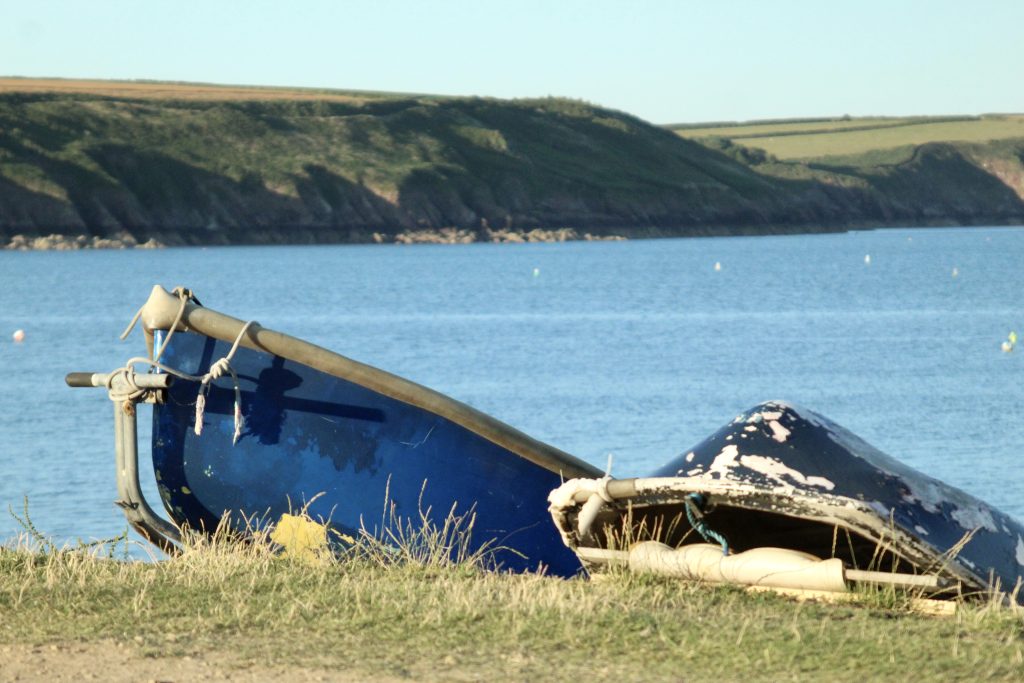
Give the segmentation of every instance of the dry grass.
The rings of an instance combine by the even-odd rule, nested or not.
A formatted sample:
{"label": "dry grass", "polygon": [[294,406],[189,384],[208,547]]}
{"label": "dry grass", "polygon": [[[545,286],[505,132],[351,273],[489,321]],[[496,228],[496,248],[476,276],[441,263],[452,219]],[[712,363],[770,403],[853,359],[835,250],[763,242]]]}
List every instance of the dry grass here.
{"label": "dry grass", "polygon": [[327,89],[224,85],[188,83],[131,81],[10,78],[0,78],[0,93],[36,93],[74,94],[117,98],[144,99],[236,101],[254,100],[259,101],[275,100],[328,101],[356,103],[379,99],[388,95],[380,93],[345,91]]}
{"label": "dry grass", "polygon": [[[1020,609],[997,604],[963,605],[955,617],[939,619],[914,614],[903,599],[879,592],[861,605],[801,603],[777,596],[611,571],[602,581],[485,572],[486,552],[451,563],[452,538],[470,519],[420,533],[410,524],[385,541],[366,535],[334,553],[315,558],[283,556],[265,534],[253,542],[240,542],[223,530],[210,537],[188,534],[182,556],[154,563],[111,559],[111,548],[56,549],[26,535],[0,551],[0,644],[10,647],[88,647],[117,642],[147,657],[203,658],[235,672],[259,664],[345,672],[353,678],[391,676],[421,680],[486,679],[559,680],[581,678],[618,681],[779,679],[890,680],[912,676],[919,680],[1019,680],[1024,673],[1024,617]],[[409,550],[434,546],[433,554]]]}

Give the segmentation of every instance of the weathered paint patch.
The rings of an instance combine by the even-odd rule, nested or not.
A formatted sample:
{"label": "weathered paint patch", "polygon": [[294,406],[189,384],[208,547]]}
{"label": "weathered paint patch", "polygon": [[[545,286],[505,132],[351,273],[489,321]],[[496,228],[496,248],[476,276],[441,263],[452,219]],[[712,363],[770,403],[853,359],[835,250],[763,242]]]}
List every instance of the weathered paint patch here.
{"label": "weathered paint patch", "polygon": [[880,501],[875,500],[869,502],[868,506],[877,513],[884,518],[888,520],[890,513],[890,508],[886,505]]}
{"label": "weathered paint patch", "polygon": [[686,462],[692,462],[693,458],[695,457],[695,453],[691,450],[685,457]]}
{"label": "weathered paint patch", "polygon": [[724,447],[720,453],[715,458],[707,472],[708,475],[717,474],[724,479],[738,463],[737,460],[739,453],[738,445],[729,445]]}
{"label": "weathered paint patch", "polygon": [[831,490],[835,488],[835,483],[824,477],[816,476],[809,477],[773,458],[757,455],[745,455],[740,458],[740,464],[749,469],[755,471],[780,484],[788,484],[783,478],[787,478],[798,484]]}
{"label": "weathered paint patch", "polygon": [[773,432],[772,437],[775,440],[780,443],[784,443],[791,434],[790,430],[785,427],[779,422],[776,420],[769,421],[769,426]]}
{"label": "weathered paint patch", "polygon": [[958,507],[951,512],[952,517],[963,529],[972,529],[983,528],[992,532],[998,532],[998,528],[991,514],[986,508],[980,507]]}
{"label": "weathered paint patch", "polygon": [[911,504],[918,503],[927,511],[933,513],[939,513],[941,504],[949,497],[944,495],[934,483],[926,481],[915,482],[914,488],[909,490],[903,497],[905,501]]}
{"label": "weathered paint patch", "polygon": [[915,525],[914,530],[919,534],[924,536],[928,535],[929,532],[923,527],[919,525]]}
{"label": "weathered paint patch", "polygon": [[1019,565],[1024,566],[1024,538],[1018,535],[1018,541],[1016,547],[1016,560]]}

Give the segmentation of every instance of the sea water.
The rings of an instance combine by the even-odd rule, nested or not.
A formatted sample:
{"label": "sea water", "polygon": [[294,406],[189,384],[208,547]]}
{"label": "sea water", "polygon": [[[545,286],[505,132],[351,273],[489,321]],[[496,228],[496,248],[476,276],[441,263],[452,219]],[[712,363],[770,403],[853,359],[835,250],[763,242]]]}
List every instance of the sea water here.
{"label": "sea water", "polygon": [[[557,244],[188,248],[148,251],[0,252],[0,542],[19,533],[24,499],[36,527],[59,543],[115,536],[126,528],[115,500],[112,407],[103,390],[68,389],[62,380],[67,371],[110,371],[146,348],[138,330],[124,343],[116,338],[155,284],[188,286],[210,308],[299,337],[446,393],[595,465],[620,477],[644,475],[695,444],[745,409],[765,400],[782,399],[822,413],[897,458],[1024,519],[1024,345],[1007,354],[999,348],[1012,329],[1024,334],[1024,229],[1016,228],[894,229],[839,234]],[[148,457],[148,409],[142,408],[140,423],[144,487],[157,504]]]}

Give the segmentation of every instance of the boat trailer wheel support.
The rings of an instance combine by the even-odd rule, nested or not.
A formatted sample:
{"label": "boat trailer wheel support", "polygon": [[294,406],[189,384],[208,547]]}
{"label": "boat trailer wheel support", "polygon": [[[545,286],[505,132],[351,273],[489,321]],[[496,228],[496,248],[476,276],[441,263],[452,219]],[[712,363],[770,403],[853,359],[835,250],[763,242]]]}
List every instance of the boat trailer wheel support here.
{"label": "boat trailer wheel support", "polygon": [[147,502],[141,490],[138,471],[138,456],[136,404],[140,402],[156,403],[162,400],[163,392],[173,383],[174,377],[168,374],[139,374],[129,367],[118,369],[108,374],[76,372],[67,375],[65,381],[69,387],[102,387],[107,389],[114,408],[115,454],[118,497],[116,504],[121,507],[128,521],[133,528],[168,554],[177,554],[181,535],[177,527],[157,515]]}

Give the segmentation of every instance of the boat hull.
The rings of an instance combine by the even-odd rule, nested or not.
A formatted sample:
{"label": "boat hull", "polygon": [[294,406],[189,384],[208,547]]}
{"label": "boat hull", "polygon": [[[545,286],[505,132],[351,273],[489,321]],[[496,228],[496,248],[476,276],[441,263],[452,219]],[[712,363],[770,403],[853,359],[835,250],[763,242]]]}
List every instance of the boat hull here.
{"label": "boat hull", "polygon": [[[342,535],[355,538],[362,530],[374,534],[397,524],[419,526],[425,521],[440,529],[451,513],[473,518],[466,550],[490,549],[490,559],[498,568],[519,571],[543,570],[562,577],[575,574],[581,566],[551,525],[545,496],[566,477],[593,469],[549,449],[537,456],[538,442],[441,395],[375,370],[378,390],[263,350],[240,347],[230,362],[238,378],[244,427],[233,445],[235,390],[228,376],[212,383],[205,400],[201,434],[194,433],[199,383],[176,382],[162,404],[154,407],[152,453],[159,491],[168,512],[177,524],[212,530],[226,514],[235,527],[270,524],[301,509]],[[182,372],[202,377],[214,362],[228,354],[231,343],[201,334],[180,331],[171,336],[160,361]],[[433,411],[413,403],[421,398],[445,409]],[[405,397],[406,401],[387,394],[388,388]]]}
{"label": "boat hull", "polygon": [[[577,549],[608,547],[623,539],[664,541],[674,546],[702,541],[698,526],[723,538],[732,553],[763,547],[784,548],[824,558],[839,558],[852,569],[938,574],[967,592],[1012,591],[1024,575],[1024,527],[1018,521],[961,490],[908,467],[821,415],[780,402],[769,402],[747,411],[689,450],[647,477],[596,484],[591,482],[569,483],[551,496],[551,512],[568,545]],[[588,529],[604,529],[600,533],[579,531],[583,505],[599,489],[607,500],[593,518],[583,524]],[[695,526],[685,514],[688,500],[702,502],[704,515]]]}

